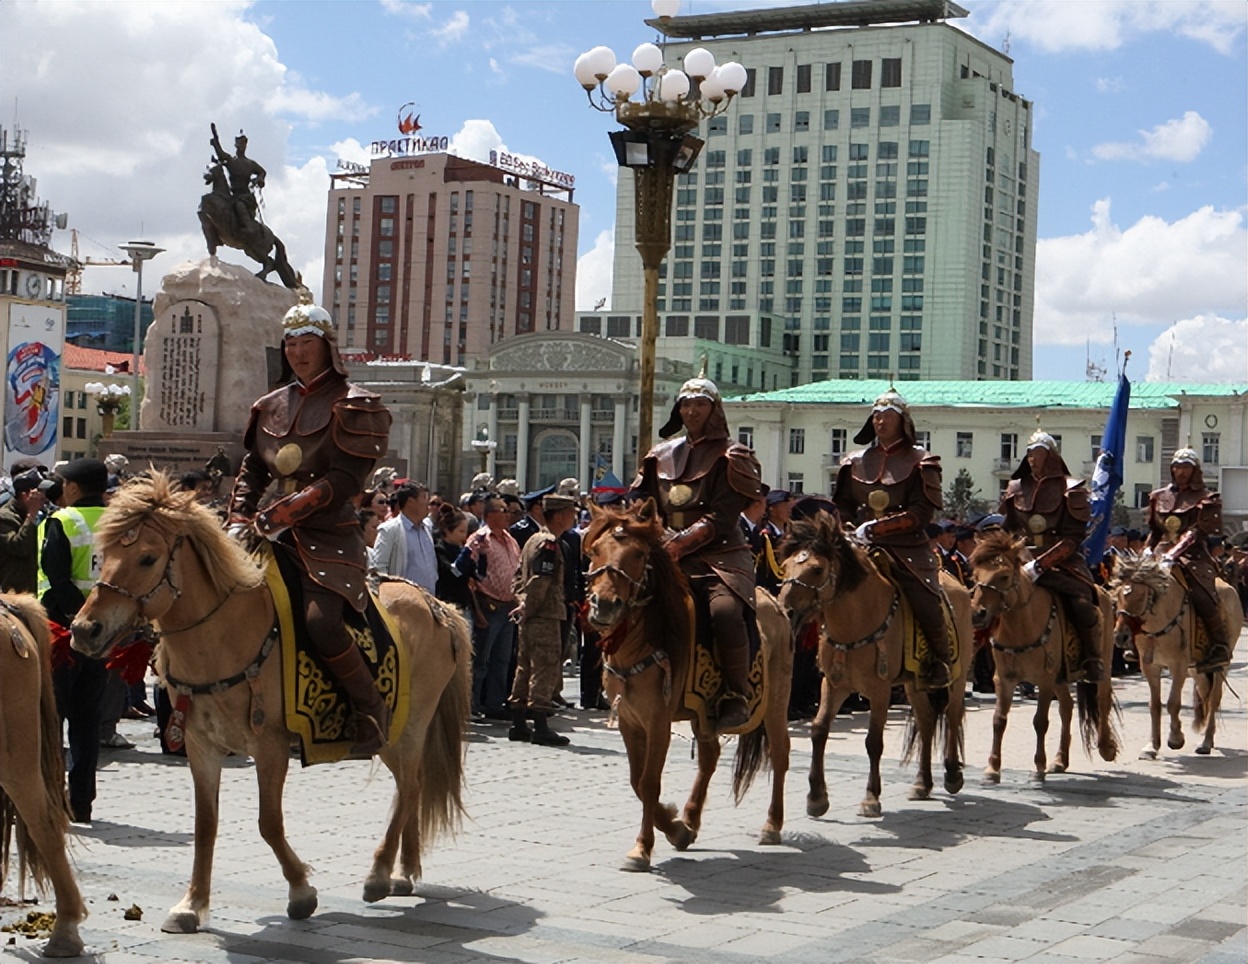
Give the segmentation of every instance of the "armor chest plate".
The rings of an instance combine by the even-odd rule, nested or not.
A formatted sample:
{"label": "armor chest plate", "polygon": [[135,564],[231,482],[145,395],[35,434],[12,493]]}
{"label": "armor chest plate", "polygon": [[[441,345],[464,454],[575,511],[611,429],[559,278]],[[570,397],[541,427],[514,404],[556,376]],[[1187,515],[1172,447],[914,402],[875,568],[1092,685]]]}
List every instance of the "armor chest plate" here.
{"label": "armor chest plate", "polygon": [[704,496],[705,476],[686,480],[659,479],[659,492],[662,512],[669,526],[676,529],[684,529],[703,516],[708,509]]}

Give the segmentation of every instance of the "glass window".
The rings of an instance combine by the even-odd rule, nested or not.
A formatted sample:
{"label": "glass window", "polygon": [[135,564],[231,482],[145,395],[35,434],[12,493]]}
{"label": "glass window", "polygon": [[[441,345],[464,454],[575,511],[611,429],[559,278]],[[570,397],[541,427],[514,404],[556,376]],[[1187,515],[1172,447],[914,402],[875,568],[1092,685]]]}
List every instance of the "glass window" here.
{"label": "glass window", "polygon": [[741,426],[738,430],[738,443],[753,449],[754,441],[754,429],[750,426]]}
{"label": "glass window", "polygon": [[790,454],[804,454],[805,433],[803,428],[791,428],[789,431],[789,445],[788,450]]}
{"label": "glass window", "polygon": [[781,132],[781,113],[768,113],[766,116],[766,131],[770,133]]}
{"label": "glass window", "polygon": [[1152,463],[1154,459],[1154,437],[1150,436],[1136,436],[1136,462]]}
{"label": "glass window", "polygon": [[931,114],[931,104],[911,104],[910,121],[911,126],[921,126],[930,124]]}
{"label": "glass window", "polygon": [[825,90],[830,91],[839,91],[841,87],[841,62],[829,63],[825,65]]}
{"label": "glass window", "polygon": [[900,107],[895,105],[893,106],[882,106],[880,110],[879,127],[897,127],[900,123]]}
{"label": "glass window", "polygon": [[839,129],[839,110],[834,109],[824,110],[824,120],[823,129],[826,131]]}
{"label": "glass window", "polygon": [[864,128],[870,125],[870,107],[856,107],[851,109],[851,128],[856,129]]}
{"label": "glass window", "polygon": [[796,69],[796,89],[797,93],[808,93],[811,89],[811,80],[812,68],[810,64],[798,65]]}
{"label": "glass window", "polygon": [[973,445],[973,433],[969,432],[956,432],[956,446],[955,453],[957,458],[971,458]]}
{"label": "glass window", "polygon": [[902,86],[901,77],[901,58],[883,58],[881,64],[881,88],[896,88]]}
{"label": "glass window", "polygon": [[1202,460],[1204,464],[1211,466],[1215,466],[1220,464],[1220,433],[1214,432],[1202,433]]}
{"label": "glass window", "polygon": [[[754,127],[754,116],[751,114],[740,114],[738,117],[738,134],[745,135],[752,134]],[[748,159],[745,163],[749,163]]]}
{"label": "glass window", "polygon": [[776,95],[781,94],[783,90],[783,77],[784,71],[783,67],[768,67],[768,95]]}
{"label": "glass window", "polygon": [[868,60],[855,60],[852,64],[851,89],[870,89],[872,85],[872,61]]}

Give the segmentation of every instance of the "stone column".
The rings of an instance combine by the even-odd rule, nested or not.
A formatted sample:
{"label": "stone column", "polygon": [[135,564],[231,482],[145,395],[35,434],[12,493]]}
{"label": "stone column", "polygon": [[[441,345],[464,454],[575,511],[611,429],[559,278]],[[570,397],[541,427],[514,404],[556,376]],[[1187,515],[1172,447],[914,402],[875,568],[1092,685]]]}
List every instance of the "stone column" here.
{"label": "stone column", "polygon": [[527,392],[516,393],[518,408],[518,432],[517,443],[516,476],[521,492],[531,491],[527,479],[529,447],[530,397]]}
{"label": "stone column", "polygon": [[497,443],[495,447],[489,451],[486,471],[498,481],[496,465],[499,449],[502,443],[498,428],[498,418],[497,395],[493,392],[489,392],[489,406],[487,416],[487,427],[490,439]]}
{"label": "stone column", "polygon": [[612,470],[616,477],[626,484],[630,481],[625,478],[625,447],[627,440],[627,421],[629,396],[625,394],[615,396],[615,422],[613,428],[612,463]]}
{"label": "stone column", "polygon": [[593,451],[592,440],[591,409],[591,395],[587,393],[581,393],[579,399],[579,412],[580,434],[578,469],[577,474],[583,489],[588,492],[592,486],[593,467],[592,462]]}

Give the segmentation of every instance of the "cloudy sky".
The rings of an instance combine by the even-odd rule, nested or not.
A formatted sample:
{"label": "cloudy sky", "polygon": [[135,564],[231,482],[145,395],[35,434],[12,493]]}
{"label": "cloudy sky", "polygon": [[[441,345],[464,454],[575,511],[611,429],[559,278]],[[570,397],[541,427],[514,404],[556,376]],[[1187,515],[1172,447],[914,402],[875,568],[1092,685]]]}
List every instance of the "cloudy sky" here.
{"label": "cloudy sky", "polygon": [[[653,39],[646,0],[528,0],[297,2],[6,2],[1,3],[0,123],[30,132],[26,172],[38,178],[40,195],[78,228],[84,258],[117,258],[116,243],[141,236],[168,249],[149,272],[205,256],[195,211],[209,154],[209,122],[216,122],[227,145],[240,128],[248,132],[251,154],[270,171],[264,199],[268,220],[290,248],[292,261],[319,292],[328,176],[340,158],[365,162],[369,141],[392,136],[397,109],[414,101],[426,134],[448,136],[456,152],[483,159],[492,148],[530,155],[577,177],[581,243],[578,308],[609,295],[616,172],[606,136],[610,122],[588,109],[570,71],[579,52],[605,42],[624,59],[636,44]],[[1114,369],[1116,349],[1134,351],[1130,375],[1177,380],[1244,381],[1248,372],[1248,191],[1248,61],[1244,52],[1248,5],[1238,0],[1014,0],[1007,2],[962,1],[972,16],[955,24],[997,48],[1008,42],[1018,92],[1036,103],[1035,145],[1041,154],[1034,377],[1083,379],[1087,360]],[[91,268],[85,290],[133,293],[133,275],[122,268]],[[686,14],[768,4],[685,0]],[[68,232],[54,242],[68,253]]]}

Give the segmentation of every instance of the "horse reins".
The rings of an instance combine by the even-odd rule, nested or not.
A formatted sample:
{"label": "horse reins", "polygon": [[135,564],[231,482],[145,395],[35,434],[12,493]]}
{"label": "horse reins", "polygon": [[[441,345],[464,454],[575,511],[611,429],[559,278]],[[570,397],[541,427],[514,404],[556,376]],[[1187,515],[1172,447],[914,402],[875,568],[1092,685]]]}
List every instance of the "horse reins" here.
{"label": "horse reins", "polygon": [[989,636],[989,642],[993,649],[1011,655],[1017,656],[1046,646],[1052,635],[1057,619],[1057,601],[1053,600],[1050,607],[1049,617],[1039,638],[1030,644],[1020,647],[1011,647],[1003,645],[995,636]]}

